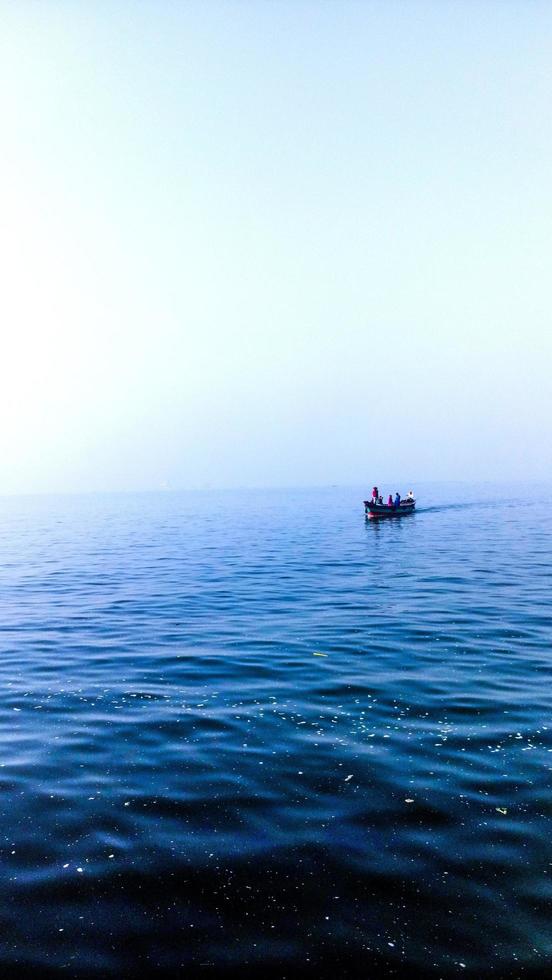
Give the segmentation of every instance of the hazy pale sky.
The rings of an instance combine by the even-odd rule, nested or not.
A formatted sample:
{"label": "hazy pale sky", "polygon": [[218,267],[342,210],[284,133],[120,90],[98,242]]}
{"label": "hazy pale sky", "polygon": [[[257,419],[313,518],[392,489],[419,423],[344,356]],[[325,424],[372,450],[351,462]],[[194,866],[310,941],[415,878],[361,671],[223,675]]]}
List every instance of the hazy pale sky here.
{"label": "hazy pale sky", "polygon": [[247,485],[340,483],[449,478],[552,477],[548,432],[552,403],[551,262],[552,248],[552,4],[526,1],[370,2],[102,0],[0,0],[0,253],[1,267],[0,492]]}

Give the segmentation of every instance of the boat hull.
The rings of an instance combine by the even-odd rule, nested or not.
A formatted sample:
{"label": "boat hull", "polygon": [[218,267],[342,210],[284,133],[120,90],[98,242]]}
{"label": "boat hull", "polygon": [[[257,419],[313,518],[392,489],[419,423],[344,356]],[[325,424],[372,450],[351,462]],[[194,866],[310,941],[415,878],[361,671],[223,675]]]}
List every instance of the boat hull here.
{"label": "boat hull", "polygon": [[401,517],[414,512],[415,508],[415,501],[404,501],[397,507],[385,505],[375,504],[370,501],[364,501],[365,511],[366,518],[386,518]]}

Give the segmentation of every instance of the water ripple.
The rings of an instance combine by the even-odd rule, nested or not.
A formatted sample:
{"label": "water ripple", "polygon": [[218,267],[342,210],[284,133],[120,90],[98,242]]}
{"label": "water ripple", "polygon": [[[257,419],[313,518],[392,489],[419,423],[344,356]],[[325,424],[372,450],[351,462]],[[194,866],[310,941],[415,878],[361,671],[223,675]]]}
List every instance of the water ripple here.
{"label": "water ripple", "polygon": [[1,589],[0,799],[1,963],[6,976],[128,977],[142,975],[318,977],[540,977],[550,969],[551,830],[550,611],[552,524],[547,505],[522,511],[506,491],[423,487],[423,506],[406,521],[367,525],[362,518],[362,490],[337,490],[7,499],[0,501]]}

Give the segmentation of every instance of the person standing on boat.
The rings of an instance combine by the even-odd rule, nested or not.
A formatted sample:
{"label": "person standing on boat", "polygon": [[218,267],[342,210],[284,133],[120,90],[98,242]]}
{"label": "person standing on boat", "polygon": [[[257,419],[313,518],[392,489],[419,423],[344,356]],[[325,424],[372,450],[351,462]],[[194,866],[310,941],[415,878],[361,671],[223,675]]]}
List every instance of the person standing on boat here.
{"label": "person standing on boat", "polygon": [[393,498],[391,493],[390,492],[388,499],[387,506],[389,507],[393,507]]}
{"label": "person standing on boat", "polygon": [[373,504],[377,504],[378,496],[378,487],[374,485],[372,492],[372,502]]}
{"label": "person standing on boat", "polygon": [[396,492],[394,504],[395,509],[398,509],[400,506],[400,500],[401,502],[400,493]]}

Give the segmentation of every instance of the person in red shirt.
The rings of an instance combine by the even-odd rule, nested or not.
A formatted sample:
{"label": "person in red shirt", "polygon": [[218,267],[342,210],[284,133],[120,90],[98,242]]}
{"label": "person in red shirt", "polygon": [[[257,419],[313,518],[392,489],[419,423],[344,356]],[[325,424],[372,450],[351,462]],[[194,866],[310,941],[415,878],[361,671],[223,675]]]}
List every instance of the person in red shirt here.
{"label": "person in red shirt", "polygon": [[389,494],[387,505],[390,507],[393,507],[393,499],[392,494]]}
{"label": "person in red shirt", "polygon": [[374,486],[372,492],[372,503],[376,504],[378,499],[378,490],[377,486]]}

